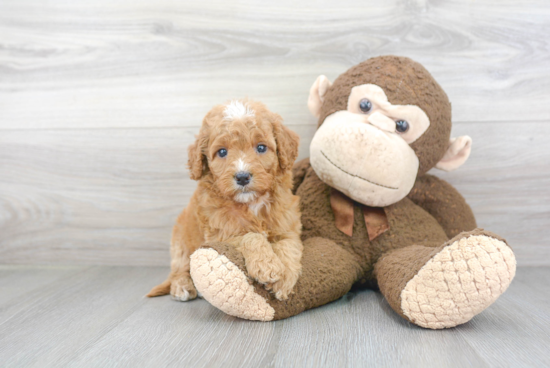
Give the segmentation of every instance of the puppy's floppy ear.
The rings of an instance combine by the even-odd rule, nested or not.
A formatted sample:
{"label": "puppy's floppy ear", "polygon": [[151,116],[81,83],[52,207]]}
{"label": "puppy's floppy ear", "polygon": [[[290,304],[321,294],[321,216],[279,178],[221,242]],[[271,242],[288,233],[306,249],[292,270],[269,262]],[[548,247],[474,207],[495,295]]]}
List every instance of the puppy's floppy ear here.
{"label": "puppy's floppy ear", "polygon": [[203,125],[200,131],[198,137],[197,135],[196,140],[188,149],[188,167],[190,171],[190,178],[193,180],[197,180],[201,179],[208,169],[207,159],[204,153],[208,146],[208,136]]}
{"label": "puppy's floppy ear", "polygon": [[282,117],[277,114],[273,114],[273,131],[277,147],[277,154],[280,168],[284,171],[292,169],[294,163],[298,155],[299,137],[297,134],[282,124]]}

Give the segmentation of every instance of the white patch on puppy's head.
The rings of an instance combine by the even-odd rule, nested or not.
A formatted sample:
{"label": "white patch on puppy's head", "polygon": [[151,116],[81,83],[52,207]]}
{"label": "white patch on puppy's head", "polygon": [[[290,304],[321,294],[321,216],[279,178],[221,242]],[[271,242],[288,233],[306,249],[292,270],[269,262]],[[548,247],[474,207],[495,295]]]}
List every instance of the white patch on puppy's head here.
{"label": "white patch on puppy's head", "polygon": [[249,169],[249,165],[241,158],[239,158],[236,162],[235,160],[235,164],[237,171],[237,172],[246,171],[250,170]]}
{"label": "white patch on puppy's head", "polygon": [[236,100],[232,100],[226,107],[223,113],[224,117],[224,120],[231,120],[246,117],[255,117],[255,112],[246,105],[240,101]]}

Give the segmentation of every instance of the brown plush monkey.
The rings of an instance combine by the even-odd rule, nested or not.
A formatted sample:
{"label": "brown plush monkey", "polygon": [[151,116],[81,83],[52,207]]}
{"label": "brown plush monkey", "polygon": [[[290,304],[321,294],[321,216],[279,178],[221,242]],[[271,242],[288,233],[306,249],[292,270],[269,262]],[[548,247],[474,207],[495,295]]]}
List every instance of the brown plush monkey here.
{"label": "brown plush monkey", "polygon": [[445,92],[421,65],[405,57],[386,56],[373,58],[353,67],[331,83],[322,75],[311,88],[308,104],[311,112],[319,118],[319,127],[311,143],[310,158],[297,163],[294,169],[295,192],[301,199],[304,250],[302,274],[289,300],[282,302],[248,277],[242,256],[224,243],[207,244],[192,255],[191,272],[196,287],[210,303],[227,313],[242,318],[267,321],[289,317],[340,298],[355,285],[378,287],[393,309],[404,318],[420,326],[433,329],[453,327],[468,321],[496,300],[506,289],[515,275],[516,261],[512,251],[503,238],[476,227],[475,219],[464,199],[449,183],[425,173],[432,167],[452,171],[467,160],[471,147],[470,137],[451,138],[451,107]]}

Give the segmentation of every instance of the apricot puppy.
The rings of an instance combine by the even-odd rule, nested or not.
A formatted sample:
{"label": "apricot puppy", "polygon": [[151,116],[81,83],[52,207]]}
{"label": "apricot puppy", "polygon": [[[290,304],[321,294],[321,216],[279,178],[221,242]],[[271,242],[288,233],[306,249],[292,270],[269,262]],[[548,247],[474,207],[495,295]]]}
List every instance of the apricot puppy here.
{"label": "apricot puppy", "polygon": [[239,100],[214,107],[205,117],[195,143],[189,147],[189,161],[190,177],[198,182],[198,187],[187,206],[179,216],[173,229],[171,243],[171,272],[165,281],[151,290],[148,297],[171,294],[174,299],[184,301],[196,298],[197,293],[190,275],[189,257],[201,245],[208,242],[228,242],[243,254],[249,275],[272,291],[279,300],[287,299],[301,272],[301,259],[303,247],[300,238],[301,227],[298,197],[292,194],[292,167],[298,153],[299,136],[282,124],[282,117],[268,110],[263,103],[247,100]]}

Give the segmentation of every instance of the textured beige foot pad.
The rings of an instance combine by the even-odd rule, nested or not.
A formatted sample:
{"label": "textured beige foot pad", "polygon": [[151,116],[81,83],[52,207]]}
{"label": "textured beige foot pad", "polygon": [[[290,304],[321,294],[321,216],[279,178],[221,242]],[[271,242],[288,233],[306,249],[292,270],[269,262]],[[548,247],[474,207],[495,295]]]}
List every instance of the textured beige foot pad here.
{"label": "textured beige foot pad", "polygon": [[190,272],[196,288],[203,297],[205,299],[214,306],[227,314],[241,318],[250,320],[269,321],[273,320],[275,311],[266,301],[263,297],[254,292],[254,288],[248,281],[247,276],[233,263],[225,256],[219,254],[216,250],[209,248],[200,248],[191,255]]}
{"label": "textured beige foot pad", "polygon": [[506,243],[491,237],[483,235],[474,235],[456,241],[444,248],[422,267],[418,273],[408,282],[401,294],[401,307],[404,314],[414,323],[424,328],[439,329],[453,327],[468,321],[495,301],[507,288],[515,275],[516,267],[516,261],[513,253]]}

